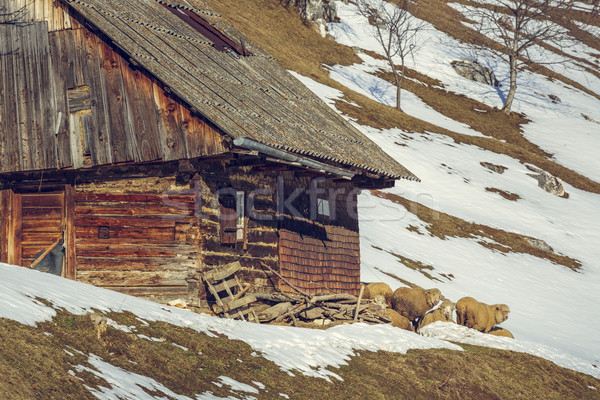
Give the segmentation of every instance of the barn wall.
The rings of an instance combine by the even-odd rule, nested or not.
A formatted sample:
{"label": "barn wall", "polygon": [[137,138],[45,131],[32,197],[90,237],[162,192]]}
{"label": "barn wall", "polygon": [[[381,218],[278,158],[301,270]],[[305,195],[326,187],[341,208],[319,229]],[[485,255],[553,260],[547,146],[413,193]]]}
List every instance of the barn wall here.
{"label": "barn wall", "polygon": [[[299,193],[294,201],[290,201],[291,209],[285,209],[285,214],[280,223],[279,240],[280,269],[283,276],[294,285],[310,293],[320,293],[325,292],[358,294],[360,286],[360,248],[357,212],[357,191],[351,184],[305,177],[296,177],[290,173],[283,173],[283,186],[284,198],[290,198],[294,192]],[[330,217],[317,214],[316,198],[330,199]],[[294,293],[289,286],[283,284],[279,287],[286,292]]]}
{"label": "barn wall", "polygon": [[77,267],[76,280],[134,295],[162,299],[192,296],[196,295],[194,279],[197,267],[199,248],[199,221],[195,214],[195,193],[193,184],[178,184],[175,177],[148,177],[89,183],[76,185],[74,192],[74,210],[76,243],[75,250]]}
{"label": "barn wall", "polygon": [[[203,218],[201,222],[202,242],[201,266],[202,270],[207,270],[216,266],[237,261],[241,262],[242,270],[236,275],[243,280],[253,285],[253,291],[272,292],[279,279],[260,264],[267,265],[274,270],[278,270],[278,238],[276,212],[276,172],[249,172],[249,168],[229,168],[212,170],[202,175],[199,189]],[[231,188],[237,191],[244,191],[246,195],[246,235],[243,241],[233,244],[221,244],[220,225],[221,214],[218,199],[219,189]]]}
{"label": "barn wall", "polygon": [[48,25],[48,29],[51,31],[70,29],[79,25],[65,10],[66,6],[59,1],[55,0],[3,0],[4,12],[8,14],[5,19],[22,22],[45,21]]}
{"label": "barn wall", "polygon": [[0,173],[65,168],[84,168],[115,163],[164,161],[193,158],[224,153],[226,146],[218,129],[204,118],[191,112],[182,102],[168,94],[158,82],[124,58],[97,35],[79,25],[76,29],[48,32],[48,25],[46,21],[25,25],[0,25],[0,76],[11,77],[0,81]]}

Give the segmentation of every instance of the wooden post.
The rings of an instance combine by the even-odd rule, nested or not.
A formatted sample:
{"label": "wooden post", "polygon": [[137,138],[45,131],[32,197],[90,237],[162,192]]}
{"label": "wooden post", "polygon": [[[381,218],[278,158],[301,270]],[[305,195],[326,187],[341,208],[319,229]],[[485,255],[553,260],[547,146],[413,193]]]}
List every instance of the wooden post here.
{"label": "wooden post", "polygon": [[361,286],[361,287],[358,299],[354,317],[354,318],[355,323],[358,319],[359,311],[364,290],[365,286]]}
{"label": "wooden post", "polygon": [[64,217],[65,229],[64,234],[65,256],[65,269],[64,273],[66,278],[76,280],[76,253],[75,242],[76,238],[74,220],[75,222],[75,200],[74,202],[75,188],[71,185],[66,185],[64,195]]}

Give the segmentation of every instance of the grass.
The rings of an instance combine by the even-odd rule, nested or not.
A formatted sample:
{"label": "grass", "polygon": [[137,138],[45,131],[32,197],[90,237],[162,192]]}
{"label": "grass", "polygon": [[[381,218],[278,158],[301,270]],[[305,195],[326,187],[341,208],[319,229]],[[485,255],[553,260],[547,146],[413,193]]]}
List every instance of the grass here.
{"label": "grass", "polygon": [[[523,253],[542,258],[577,271],[581,268],[581,262],[573,258],[546,250],[542,250],[532,245],[528,239],[533,239],[520,234],[466,221],[461,219],[430,208],[397,195],[375,190],[372,194],[400,205],[423,221],[428,224],[427,230],[430,235],[443,239],[450,237],[461,237],[475,239],[482,246],[506,253],[511,252]],[[480,240],[482,237],[489,240]]]}
{"label": "grass", "polygon": [[[362,62],[351,48],[339,44],[331,39],[322,37],[312,28],[303,23],[293,7],[285,8],[276,0],[249,0],[244,2],[244,7],[239,7],[239,2],[232,0],[210,1],[211,6],[229,22],[276,58],[283,68],[290,69],[343,92],[344,98],[335,102],[339,110],[362,124],[381,129],[387,129],[399,127],[408,132],[434,132],[450,136],[458,143],[470,144],[500,154],[505,154],[522,162],[535,165],[579,189],[600,194],[600,184],[551,160],[551,155],[525,139],[520,128],[529,121],[524,116],[514,113],[507,115],[480,102],[446,91],[439,82],[415,71],[409,71],[408,77],[420,80],[424,85],[406,80],[406,87],[434,109],[483,133],[486,137],[476,137],[460,134],[411,116],[352,91],[330,78],[323,65],[349,65]],[[420,4],[421,16],[439,29],[465,41],[473,40],[474,33],[467,30],[460,23],[462,15],[450,7],[442,0],[423,0]],[[563,79],[547,70],[540,70],[553,79]],[[380,76],[390,78],[387,73]],[[587,89],[573,84],[581,90]]]}
{"label": "grass", "polygon": [[[331,369],[345,380],[328,383],[321,379],[307,377],[297,372],[292,377],[273,363],[255,354],[253,349],[243,342],[208,335],[164,323],[143,323],[130,313],[110,313],[109,317],[123,325],[135,326],[135,333],[128,333],[109,327],[100,341],[88,317],[73,315],[58,309],[58,315],[51,321],[33,327],[0,318],[0,397],[13,400],[95,399],[85,387],[98,388],[109,384],[89,372],[69,373],[78,365],[90,367],[87,362],[88,354],[95,354],[103,360],[128,371],[151,377],[176,393],[192,397],[208,390],[221,397],[232,395],[227,388],[214,385],[222,374],[244,383],[260,382],[266,386],[256,397],[262,399],[280,399],[279,393],[285,393],[293,399],[440,399],[527,399],[531,398],[560,399],[570,398],[593,399],[597,394],[590,386],[600,389],[600,380],[558,366],[548,361],[524,354],[465,345],[463,352],[446,350],[412,350],[405,354],[382,352],[361,352],[340,368]],[[138,333],[164,341],[158,342],[139,338]],[[157,397],[165,394],[156,392]],[[172,344],[184,346],[187,350]]]}
{"label": "grass", "polygon": [[[393,255],[400,263],[409,268],[422,274],[427,278],[433,281],[437,281],[441,282],[440,278],[434,277],[430,272],[434,271],[434,266],[424,264],[418,261],[414,260],[384,249],[380,247],[371,245],[372,247],[378,250],[387,252],[389,254]],[[407,283],[407,281],[401,280],[403,283]],[[414,286],[413,284],[409,284],[410,287]],[[397,276],[396,279],[400,280]]]}

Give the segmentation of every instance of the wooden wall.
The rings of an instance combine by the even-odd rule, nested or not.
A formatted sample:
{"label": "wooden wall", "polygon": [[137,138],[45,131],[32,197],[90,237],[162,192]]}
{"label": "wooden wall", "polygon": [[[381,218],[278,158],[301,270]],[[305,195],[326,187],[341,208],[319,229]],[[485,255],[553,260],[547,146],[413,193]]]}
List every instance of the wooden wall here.
{"label": "wooden wall", "polygon": [[[253,291],[272,292],[278,283],[278,279],[260,264],[264,263],[276,271],[278,267],[278,225],[276,213],[276,172],[250,172],[250,168],[222,168],[208,171],[199,182],[199,190],[202,214],[201,228],[202,236],[201,266],[202,270],[207,270],[215,266],[237,261],[241,262],[242,270],[237,274],[241,279],[253,285]],[[218,200],[218,190],[228,188],[246,192],[247,203],[253,207],[246,207],[247,215],[245,240],[234,244],[221,244],[220,233],[220,208]],[[249,213],[250,209],[254,209],[256,214]]]}
{"label": "wooden wall", "polygon": [[0,173],[69,168],[87,168],[101,165],[134,162],[166,161],[220,154],[227,150],[219,130],[201,116],[193,115],[186,106],[163,90],[161,84],[133,65],[94,33],[82,27],[48,33],[47,22],[38,22],[28,25],[0,25],[0,96]]}
{"label": "wooden wall", "polygon": [[[346,293],[358,295],[360,287],[360,248],[357,213],[357,192],[350,183],[337,183],[331,180],[322,180],[318,185],[321,193],[310,196],[309,192],[305,192],[296,197],[295,201],[290,202],[295,211],[284,210],[285,216],[280,220],[279,243],[280,271],[284,277],[296,286],[310,293]],[[283,193],[288,198],[296,189],[307,189],[316,182],[309,178],[297,177],[289,173],[284,173]],[[315,197],[330,199],[330,217],[316,214]],[[294,293],[292,289],[283,284],[279,287],[286,292]],[[293,215],[297,210],[301,215]]]}
{"label": "wooden wall", "polygon": [[193,296],[194,282],[198,261],[199,223],[195,211],[195,193],[193,184],[177,184],[175,177],[150,177],[125,179],[76,185],[74,192],[77,280],[134,295],[162,299]]}
{"label": "wooden wall", "polygon": [[57,193],[48,193],[16,194],[17,198],[20,204],[21,223],[19,228],[21,248],[19,259],[16,263],[20,265],[27,266],[31,265],[35,259],[36,254],[45,250],[58,239],[63,237],[63,233],[66,227],[65,220],[65,199],[64,192]]}
{"label": "wooden wall", "polygon": [[77,22],[73,20],[65,10],[65,6],[58,0],[2,0],[5,10],[2,11],[9,14],[6,18],[20,22],[45,21],[48,25],[48,30],[53,31],[67,29],[78,26]]}

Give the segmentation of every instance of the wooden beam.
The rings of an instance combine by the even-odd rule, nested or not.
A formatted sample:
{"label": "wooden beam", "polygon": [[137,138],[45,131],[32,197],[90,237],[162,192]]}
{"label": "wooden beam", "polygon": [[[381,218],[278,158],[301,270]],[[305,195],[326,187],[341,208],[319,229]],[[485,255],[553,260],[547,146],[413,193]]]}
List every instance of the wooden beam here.
{"label": "wooden beam", "polygon": [[76,240],[75,217],[75,200],[74,202],[75,188],[71,185],[66,185],[64,193],[65,199],[64,198],[65,207],[64,214],[65,232],[64,236],[65,242],[65,267],[64,276],[69,279],[76,280],[76,248],[75,244]]}

